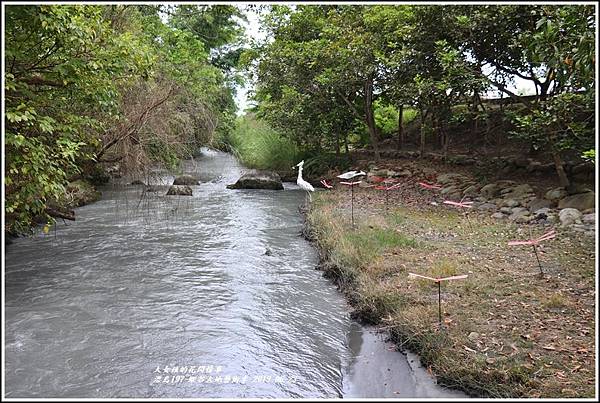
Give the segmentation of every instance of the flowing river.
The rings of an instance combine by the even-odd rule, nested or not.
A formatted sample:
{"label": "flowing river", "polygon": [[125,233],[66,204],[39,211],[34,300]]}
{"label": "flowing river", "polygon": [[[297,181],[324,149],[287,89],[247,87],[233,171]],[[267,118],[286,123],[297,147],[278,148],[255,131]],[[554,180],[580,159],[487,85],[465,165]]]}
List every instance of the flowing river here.
{"label": "flowing river", "polygon": [[77,221],[59,224],[47,234],[17,239],[5,249],[5,375],[6,397],[55,397],[70,398],[149,397],[316,398],[360,397],[464,397],[459,393],[441,388],[418,365],[418,359],[395,352],[380,336],[352,321],[344,297],[315,268],[319,259],[315,250],[300,234],[303,220],[297,209],[306,195],[294,184],[285,183],[285,191],[229,190],[224,186],[235,181],[244,170],[232,156],[204,148],[197,158],[185,162],[184,171],[200,178],[201,184],[193,187],[193,197],[163,195],[174,177],[165,175],[154,178],[155,191],[145,192],[143,186],[110,185],[102,188],[102,200],[77,209]]}

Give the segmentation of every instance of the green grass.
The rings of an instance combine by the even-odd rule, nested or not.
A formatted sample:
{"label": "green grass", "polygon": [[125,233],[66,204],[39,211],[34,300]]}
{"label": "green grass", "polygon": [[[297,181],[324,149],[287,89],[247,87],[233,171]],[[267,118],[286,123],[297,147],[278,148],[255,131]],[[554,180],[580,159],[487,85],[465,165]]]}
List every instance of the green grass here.
{"label": "green grass", "polygon": [[227,139],[223,139],[230,147],[232,151],[243,164],[251,168],[289,171],[299,160],[300,154],[296,145],[290,140],[285,138],[279,133],[265,122],[257,119],[251,115],[245,115],[237,118],[235,128]]}

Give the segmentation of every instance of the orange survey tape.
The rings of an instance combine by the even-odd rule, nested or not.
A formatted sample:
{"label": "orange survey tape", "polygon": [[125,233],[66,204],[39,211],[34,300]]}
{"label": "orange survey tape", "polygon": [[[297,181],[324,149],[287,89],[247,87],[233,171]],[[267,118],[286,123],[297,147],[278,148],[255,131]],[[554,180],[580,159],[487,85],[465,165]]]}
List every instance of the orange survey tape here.
{"label": "orange survey tape", "polygon": [[413,273],[409,273],[409,277],[417,277],[427,279],[435,282],[448,281],[454,280],[463,279],[468,277],[468,275],[461,275],[448,277],[442,278],[435,278],[421,275]]}
{"label": "orange survey tape", "polygon": [[555,230],[552,230],[535,239],[532,239],[524,241],[509,241],[508,244],[509,246],[518,245],[536,245],[538,244],[542,241],[548,240],[553,238],[557,235]]}

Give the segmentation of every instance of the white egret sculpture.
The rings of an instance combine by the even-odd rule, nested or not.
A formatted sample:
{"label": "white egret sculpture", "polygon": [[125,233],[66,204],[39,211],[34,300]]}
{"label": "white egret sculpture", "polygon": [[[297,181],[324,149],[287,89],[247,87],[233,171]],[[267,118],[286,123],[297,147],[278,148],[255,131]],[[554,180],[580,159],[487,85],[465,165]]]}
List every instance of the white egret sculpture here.
{"label": "white egret sculpture", "polygon": [[[355,182],[339,182],[342,184],[349,186],[351,189],[351,213],[352,227],[354,230],[354,206],[353,208],[354,201],[354,185],[360,185],[361,181]],[[358,176],[363,176],[367,174],[362,171],[358,171],[352,170],[354,171],[349,171],[339,175],[336,177],[347,180],[350,180]]]}
{"label": "white egret sculpture", "polygon": [[357,176],[361,176],[366,175],[366,173],[362,171],[349,171],[337,176],[339,178],[344,179],[346,180],[351,179]]}
{"label": "white egret sculpture", "polygon": [[297,168],[298,166],[298,173],[297,182],[298,186],[307,192],[308,199],[312,201],[311,197],[310,192],[314,192],[314,187],[309,183],[302,178],[302,174],[304,161],[303,159],[301,162],[296,165]]}

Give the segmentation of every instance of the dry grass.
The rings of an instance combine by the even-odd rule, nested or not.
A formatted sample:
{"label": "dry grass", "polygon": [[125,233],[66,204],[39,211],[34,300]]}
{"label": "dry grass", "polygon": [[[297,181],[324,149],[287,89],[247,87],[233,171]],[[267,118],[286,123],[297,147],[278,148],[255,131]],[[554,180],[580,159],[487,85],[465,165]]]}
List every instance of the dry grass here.
{"label": "dry grass", "polygon": [[[546,275],[541,279],[533,251],[524,246],[508,247],[507,240],[529,238],[530,229],[470,214],[469,220],[457,212],[441,206],[402,207],[396,200],[388,211],[368,194],[372,189],[360,189],[355,200],[357,228],[352,230],[345,207],[348,202],[344,190],[318,194],[306,219],[322,254],[322,267],[327,275],[335,279],[348,296],[358,318],[387,327],[396,343],[420,354],[422,362],[437,376],[440,383],[467,391],[476,396],[497,397],[594,397],[595,389],[595,310],[594,239],[560,231],[559,236],[538,248]],[[409,279],[408,272],[431,276],[468,275],[468,279],[442,283],[443,330],[438,327],[437,285],[426,280]],[[534,235],[543,234],[544,228],[532,227]]]}

